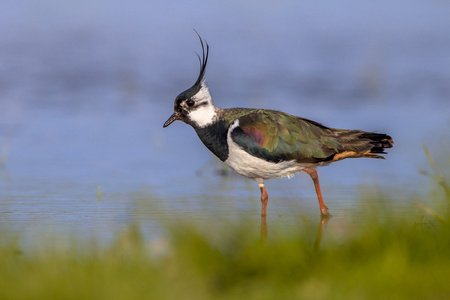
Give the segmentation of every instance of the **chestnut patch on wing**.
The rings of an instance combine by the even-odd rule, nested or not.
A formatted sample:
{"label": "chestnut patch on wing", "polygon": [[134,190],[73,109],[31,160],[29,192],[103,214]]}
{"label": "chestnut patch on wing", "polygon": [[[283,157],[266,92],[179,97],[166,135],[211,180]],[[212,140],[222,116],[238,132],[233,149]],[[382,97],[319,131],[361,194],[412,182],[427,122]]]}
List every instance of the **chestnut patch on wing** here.
{"label": "chestnut patch on wing", "polygon": [[252,127],[250,128],[243,128],[242,130],[254,141],[261,147],[263,147],[264,142],[265,138],[265,134],[260,131],[259,129]]}

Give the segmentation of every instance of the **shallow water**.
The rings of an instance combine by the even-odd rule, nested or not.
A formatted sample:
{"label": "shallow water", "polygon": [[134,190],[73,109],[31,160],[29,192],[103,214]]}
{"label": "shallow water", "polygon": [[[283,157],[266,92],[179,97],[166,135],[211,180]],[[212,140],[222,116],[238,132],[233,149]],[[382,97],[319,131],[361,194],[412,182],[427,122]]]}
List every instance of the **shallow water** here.
{"label": "shallow water", "polygon": [[[397,214],[415,216],[409,194],[427,192],[428,179],[418,174],[418,170],[428,168],[422,143],[438,154],[448,147],[450,119],[450,4],[440,1],[401,1],[394,4],[384,0],[369,5],[347,0],[348,9],[336,4],[283,2],[275,7],[268,3],[245,3],[196,1],[196,5],[180,3],[175,7],[163,1],[146,4],[135,1],[130,4],[93,2],[80,4],[49,1],[42,3],[8,1],[0,15],[0,161],[0,228],[32,238],[39,232],[62,239],[69,235],[107,240],[129,224],[139,223],[149,235],[161,232],[161,221],[182,219],[209,226],[249,220],[259,229],[260,216],[259,189],[253,182],[231,174],[223,177],[221,164],[216,161],[187,125],[177,122],[163,130],[162,125],[171,114],[175,96],[196,81],[198,66],[194,51],[200,51],[198,40],[191,28],[196,28],[212,47],[206,78],[216,104],[221,107],[249,106],[281,110],[339,128],[353,128],[389,133],[396,143],[385,161],[365,159],[347,160],[318,170],[325,200],[334,216],[329,225],[344,220],[363,222],[358,216],[362,209],[375,205],[367,199],[393,197],[385,208]],[[312,183],[306,175],[300,174],[294,178],[266,182],[270,198],[268,226],[293,229],[300,220],[319,220],[319,210]]]}

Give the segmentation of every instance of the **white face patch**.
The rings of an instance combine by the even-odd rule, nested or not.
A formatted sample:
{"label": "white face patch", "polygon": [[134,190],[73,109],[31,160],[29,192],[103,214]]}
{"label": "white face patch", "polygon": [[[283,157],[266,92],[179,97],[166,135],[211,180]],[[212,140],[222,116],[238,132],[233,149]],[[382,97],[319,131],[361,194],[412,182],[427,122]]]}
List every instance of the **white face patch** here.
{"label": "white face patch", "polygon": [[204,127],[209,125],[215,120],[216,116],[216,108],[213,103],[208,89],[206,85],[202,81],[201,87],[198,93],[191,98],[196,102],[196,107],[188,115],[189,119],[193,122],[199,127]]}
{"label": "white face patch", "polygon": [[200,90],[193,96],[193,99],[199,102],[205,101],[206,100],[212,102],[212,98],[206,85],[204,81],[203,83],[202,81]]}

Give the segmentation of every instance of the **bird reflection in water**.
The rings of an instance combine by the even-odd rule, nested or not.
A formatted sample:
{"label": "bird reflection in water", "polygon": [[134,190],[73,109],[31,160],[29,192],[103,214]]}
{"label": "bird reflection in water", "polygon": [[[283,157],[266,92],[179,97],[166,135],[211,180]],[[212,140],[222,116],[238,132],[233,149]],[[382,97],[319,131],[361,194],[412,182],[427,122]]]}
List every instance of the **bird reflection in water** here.
{"label": "bird reflection in water", "polygon": [[[319,249],[321,241],[325,226],[331,218],[331,216],[330,215],[326,216],[322,215],[320,219],[316,238],[314,243],[313,250],[316,251]],[[266,240],[268,236],[268,227],[267,222],[266,215],[262,215],[261,218],[261,241],[263,244]]]}
{"label": "bird reflection in water", "polygon": [[322,237],[323,232],[325,225],[326,224],[327,224],[331,217],[332,216],[324,216],[322,215],[319,223],[318,230],[316,238],[314,245],[314,251],[317,251],[319,248]]}

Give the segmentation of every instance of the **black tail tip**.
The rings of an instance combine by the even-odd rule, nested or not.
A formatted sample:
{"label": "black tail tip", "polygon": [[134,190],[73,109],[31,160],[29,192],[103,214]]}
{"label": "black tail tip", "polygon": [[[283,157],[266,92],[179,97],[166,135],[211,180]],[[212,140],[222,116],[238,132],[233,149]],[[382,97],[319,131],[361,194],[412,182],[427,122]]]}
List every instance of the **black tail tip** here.
{"label": "black tail tip", "polygon": [[369,140],[369,143],[373,145],[373,146],[370,152],[374,153],[387,154],[384,151],[385,148],[392,148],[394,143],[392,137],[386,134],[374,133],[370,133],[366,132],[361,135],[360,138],[367,139]]}

